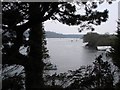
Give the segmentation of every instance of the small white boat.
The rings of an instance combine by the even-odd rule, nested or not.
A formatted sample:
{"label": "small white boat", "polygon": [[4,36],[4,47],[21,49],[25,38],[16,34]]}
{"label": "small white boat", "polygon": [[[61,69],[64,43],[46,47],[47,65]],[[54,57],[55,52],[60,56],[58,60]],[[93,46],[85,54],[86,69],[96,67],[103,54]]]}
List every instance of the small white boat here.
{"label": "small white boat", "polygon": [[111,46],[97,46],[97,50],[104,51],[108,50],[112,48]]}

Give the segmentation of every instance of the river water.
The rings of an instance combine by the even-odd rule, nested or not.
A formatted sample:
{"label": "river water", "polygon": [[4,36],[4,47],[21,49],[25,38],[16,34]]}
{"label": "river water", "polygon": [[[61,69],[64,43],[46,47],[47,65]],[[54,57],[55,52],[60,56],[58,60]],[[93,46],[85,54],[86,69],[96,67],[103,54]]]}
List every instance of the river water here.
{"label": "river water", "polygon": [[63,72],[67,72],[69,70],[75,70],[79,68],[80,66],[85,65],[91,65],[93,61],[94,61],[96,57],[102,53],[105,53],[102,51],[100,51],[89,49],[85,47],[84,46],[83,40],[82,39],[70,38],[47,38],[47,47],[49,51],[50,59],[51,63],[57,66],[57,70],[55,72],[59,73]]}

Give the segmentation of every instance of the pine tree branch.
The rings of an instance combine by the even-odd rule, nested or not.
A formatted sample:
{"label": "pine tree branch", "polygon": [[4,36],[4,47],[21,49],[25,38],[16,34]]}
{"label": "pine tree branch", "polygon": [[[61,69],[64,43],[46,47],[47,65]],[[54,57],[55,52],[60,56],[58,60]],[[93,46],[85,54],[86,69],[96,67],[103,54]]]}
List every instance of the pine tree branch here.
{"label": "pine tree branch", "polygon": [[19,53],[10,52],[14,54],[10,55],[12,56],[6,55],[3,54],[2,57],[3,61],[2,59],[2,64],[14,65],[15,64],[24,66],[26,63],[28,58],[25,56]]}

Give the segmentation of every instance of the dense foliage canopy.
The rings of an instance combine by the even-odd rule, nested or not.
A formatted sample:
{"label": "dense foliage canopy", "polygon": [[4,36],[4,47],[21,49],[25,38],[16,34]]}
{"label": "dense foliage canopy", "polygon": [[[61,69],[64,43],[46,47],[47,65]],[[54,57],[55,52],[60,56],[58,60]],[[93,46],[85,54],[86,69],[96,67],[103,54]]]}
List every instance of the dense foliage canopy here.
{"label": "dense foliage canopy", "polygon": [[[44,64],[43,59],[46,59],[48,56],[47,51],[45,45],[46,44],[44,34],[43,22],[50,19],[57,20],[62,23],[64,24],[71,25],[79,25],[83,23],[81,22],[86,22],[86,25],[92,24],[99,25],[103,22],[107,21],[108,16],[108,12],[109,11],[105,10],[102,12],[100,12],[94,9],[97,7],[98,3],[93,2],[87,3],[89,2],[85,2],[79,3],[80,2],[75,3],[63,2],[3,2],[2,5],[2,61],[3,59],[2,64],[5,65],[5,64],[10,65],[22,65],[25,69],[25,82],[26,90],[30,90],[34,88],[44,88],[43,75]],[[85,12],[84,14],[79,13],[76,13],[77,10],[76,5],[78,6],[83,5]],[[25,55],[20,52],[21,48],[26,48]],[[25,35],[25,33],[28,33],[28,36]],[[100,0],[99,4],[102,3]],[[84,25],[80,28],[84,27]]]}

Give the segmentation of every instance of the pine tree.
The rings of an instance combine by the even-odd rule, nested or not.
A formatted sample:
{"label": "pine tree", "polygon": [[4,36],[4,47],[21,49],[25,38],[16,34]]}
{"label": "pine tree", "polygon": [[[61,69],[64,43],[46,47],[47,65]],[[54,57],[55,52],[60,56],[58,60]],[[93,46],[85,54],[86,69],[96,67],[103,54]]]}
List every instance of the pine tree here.
{"label": "pine tree", "polygon": [[[102,12],[91,10],[94,9],[97,5],[96,3],[92,3],[88,5],[86,4],[88,3],[82,3],[85,7],[85,11],[86,11],[85,15],[77,14],[76,13],[76,6],[72,4],[74,3],[64,2],[17,2],[3,2],[2,5],[2,42],[3,46],[2,51],[2,64],[17,65],[21,65],[25,68],[26,82],[26,90],[33,90],[33,88],[39,88],[39,89],[43,87],[44,82],[42,76],[43,78],[43,70],[44,66],[43,59],[45,54],[45,50],[43,47],[45,42],[43,40],[43,32],[44,34],[43,26],[43,22],[50,19],[57,20],[62,23],[64,24],[71,25],[78,25],[82,23],[83,22],[87,22],[87,24],[92,24],[99,25],[103,22],[107,21],[108,17],[108,12],[109,11],[105,10]],[[21,54],[19,51],[19,50],[21,46],[28,47],[28,51],[26,56]],[[28,30],[29,28],[30,30],[29,39],[28,41],[24,40],[24,32]]]}
{"label": "pine tree", "polygon": [[115,38],[115,43],[112,48],[111,53],[112,59],[114,64],[120,69],[120,20],[116,23],[118,23],[117,31],[116,40]]}

